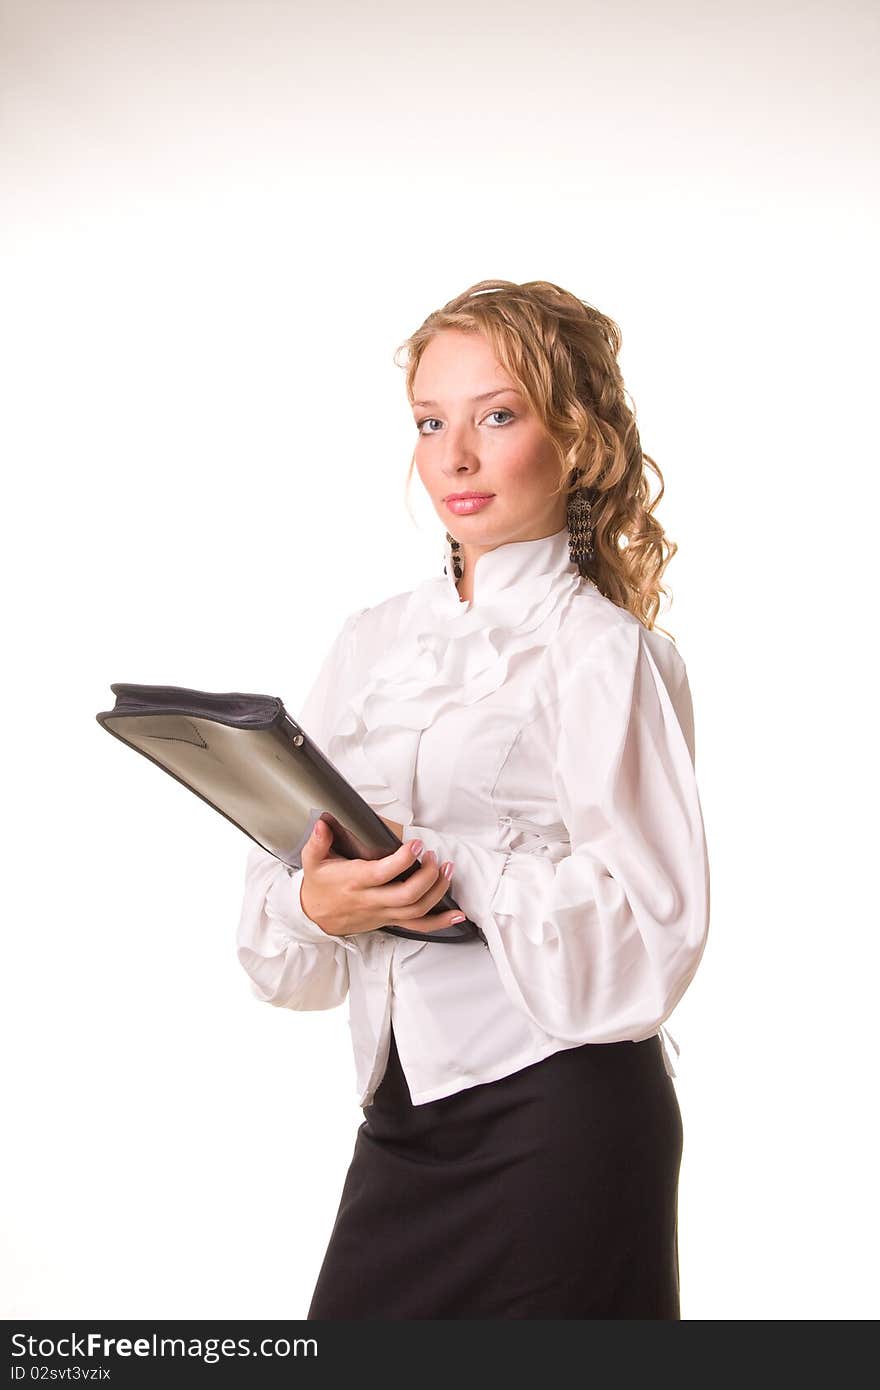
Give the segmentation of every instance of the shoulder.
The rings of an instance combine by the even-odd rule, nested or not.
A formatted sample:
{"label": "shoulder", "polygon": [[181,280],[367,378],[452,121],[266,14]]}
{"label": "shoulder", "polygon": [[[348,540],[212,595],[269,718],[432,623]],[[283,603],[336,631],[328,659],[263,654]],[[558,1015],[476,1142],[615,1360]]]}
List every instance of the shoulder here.
{"label": "shoulder", "polygon": [[682,683],[686,673],[685,663],[674,641],[664,633],[647,627],[636,616],[603,595],[593,583],[585,581],[575,593],[551,647],[550,657],[554,675],[562,688],[574,675],[587,669],[612,677],[617,671],[623,676],[633,676],[640,662],[650,665],[671,692]]}
{"label": "shoulder", "polygon": [[343,630],[350,640],[371,650],[379,650],[394,640],[401,628],[404,615],[414,592],[408,589],[372,605],[360,607],[352,611],[345,620]]}

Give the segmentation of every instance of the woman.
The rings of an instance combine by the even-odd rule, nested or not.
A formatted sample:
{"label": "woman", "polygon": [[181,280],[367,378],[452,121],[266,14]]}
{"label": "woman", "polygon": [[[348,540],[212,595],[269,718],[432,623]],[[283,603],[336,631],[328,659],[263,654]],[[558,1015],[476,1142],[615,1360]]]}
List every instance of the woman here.
{"label": "woman", "polygon": [[[619,330],[610,319],[552,283],[483,281],[431,315],[407,343],[407,389],[418,433],[414,462],[447,535],[445,574],[347,617],[301,714],[302,725],[405,843],[378,861],[349,861],[333,853],[329,828],[318,821],[295,872],[259,848],[250,852],[238,954],[261,1000],[296,1010],[335,1007],[348,995],[362,1122],[308,1316],[315,1319],[526,1318],[680,1318],[677,1237],[681,1120],[661,1028],[693,978],[704,949],[709,919],[709,869],[694,764],[693,715],[685,666],[672,640],[655,629],[660,577],[673,553],[648,501],[646,457],[618,368]],[[483,934],[455,942],[418,940],[455,918],[432,910],[448,890]],[[395,884],[413,854],[422,858],[419,872]],[[400,924],[416,934],[408,939],[376,929]]]}

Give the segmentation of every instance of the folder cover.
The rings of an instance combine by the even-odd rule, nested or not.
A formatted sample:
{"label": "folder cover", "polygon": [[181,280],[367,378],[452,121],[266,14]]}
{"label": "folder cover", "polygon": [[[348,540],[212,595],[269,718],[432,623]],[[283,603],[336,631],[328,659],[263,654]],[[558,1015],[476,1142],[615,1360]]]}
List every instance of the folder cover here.
{"label": "folder cover", "polygon": [[[110,733],[147,758],[219,812],[263,848],[291,867],[301,868],[301,851],[319,817],[329,825],[333,836],[333,851],[348,858],[377,859],[396,851],[402,843],[292,717],[279,697],[237,692],[215,693],[180,687],[115,683],[110,688],[117,698],[113,709],[96,714],[97,721]],[[397,924],[376,928],[394,935],[426,941],[455,942],[486,937],[470,919],[431,932],[412,930]],[[443,913],[459,907],[449,891],[427,916]],[[418,869],[415,861],[391,882],[402,882]]]}

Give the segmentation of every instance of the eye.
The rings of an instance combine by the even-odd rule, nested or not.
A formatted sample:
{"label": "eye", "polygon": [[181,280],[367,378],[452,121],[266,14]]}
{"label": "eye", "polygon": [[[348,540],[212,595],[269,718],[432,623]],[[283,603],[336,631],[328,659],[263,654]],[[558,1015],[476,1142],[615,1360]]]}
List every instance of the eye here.
{"label": "eye", "polygon": [[[489,413],[485,418],[490,421],[493,417],[501,416],[508,417],[495,424],[492,428],[499,428],[507,424],[511,420],[515,418],[512,412],[504,408],[497,408]],[[419,434],[428,434],[437,433],[437,430],[429,430],[425,431],[423,427],[429,424],[443,424],[435,417],[426,417],[416,423]]]}

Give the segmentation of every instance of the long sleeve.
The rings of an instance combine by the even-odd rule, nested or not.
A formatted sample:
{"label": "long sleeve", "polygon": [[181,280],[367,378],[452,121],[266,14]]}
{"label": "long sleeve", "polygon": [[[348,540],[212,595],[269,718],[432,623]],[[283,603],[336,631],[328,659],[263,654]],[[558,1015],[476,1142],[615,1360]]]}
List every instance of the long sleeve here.
{"label": "long sleeve", "polygon": [[604,1042],[649,1037],[672,1012],[696,972],[706,941],[709,919],[709,865],[694,766],[692,708],[683,664],[673,700],[639,623],[621,623],[606,631],[577,659],[559,694],[557,754],[553,780],[561,814],[570,836],[570,854],[558,861],[523,852],[495,850],[429,827],[408,823],[403,832],[456,864],[452,888],[458,902],[482,930],[510,1001],[545,1032],[570,1042]]}
{"label": "long sleeve", "polygon": [[[247,857],[244,894],[237,934],[237,959],[251,978],[253,991],[263,1002],[299,1010],[328,1009],[343,1003],[349,988],[348,953],[358,950],[353,937],[332,937],[306,915],[299,900],[304,870],[291,868],[256,844]],[[346,687],[356,623],[365,609],[349,614],[332,645],[298,714],[301,724],[320,747],[324,747]]]}

